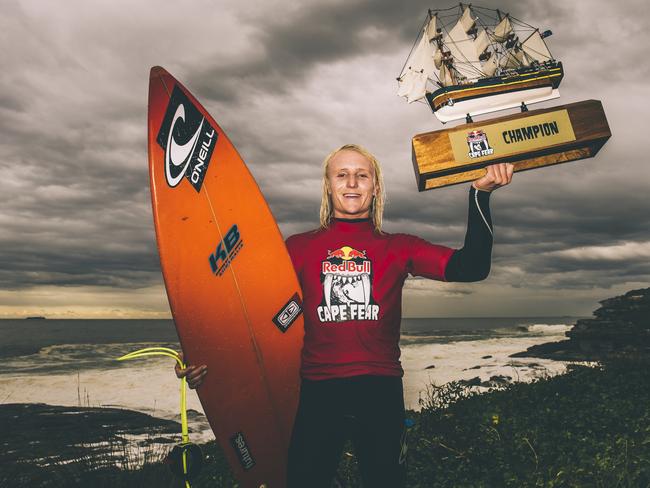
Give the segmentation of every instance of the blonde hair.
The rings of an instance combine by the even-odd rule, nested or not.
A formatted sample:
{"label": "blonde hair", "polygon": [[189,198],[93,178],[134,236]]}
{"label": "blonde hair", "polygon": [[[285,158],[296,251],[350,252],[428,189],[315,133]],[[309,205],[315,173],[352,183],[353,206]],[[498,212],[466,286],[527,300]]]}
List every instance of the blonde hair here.
{"label": "blonde hair", "polygon": [[346,144],[331,152],[325,159],[323,163],[323,175],[322,196],[320,210],[320,222],[321,228],[328,228],[333,214],[333,207],[331,197],[331,190],[327,173],[330,162],[334,156],[343,151],[348,150],[357,152],[369,160],[373,169],[374,177],[374,194],[370,209],[370,217],[377,232],[381,232],[383,214],[385,199],[385,191],[381,167],[377,159],[367,150],[361,146],[354,144]]}

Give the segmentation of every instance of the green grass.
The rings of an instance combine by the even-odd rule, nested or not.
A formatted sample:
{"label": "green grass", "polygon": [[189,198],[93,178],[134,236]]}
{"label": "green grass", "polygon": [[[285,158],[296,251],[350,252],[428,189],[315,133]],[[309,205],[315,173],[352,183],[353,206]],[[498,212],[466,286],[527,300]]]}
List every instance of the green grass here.
{"label": "green grass", "polygon": [[537,381],[531,384],[516,383],[503,390],[477,395],[454,383],[432,391],[428,404],[417,418],[417,422],[410,435],[409,487],[604,487],[650,487],[650,374],[647,365],[618,363],[602,368],[578,368],[567,374]]}
{"label": "green grass", "polygon": [[[582,487],[588,488],[650,487],[650,364],[618,363],[596,368],[578,367],[566,374],[529,383],[516,383],[501,389],[479,394],[456,382],[439,387],[431,387],[419,413],[409,412],[416,424],[409,431],[408,487],[416,488]],[[151,453],[144,467],[132,465],[126,469],[107,468],[99,462],[88,459],[53,468],[46,472],[35,471],[32,486],[152,487],[183,486],[173,479],[163,460],[165,452]],[[237,487],[218,445],[213,442],[201,446],[207,456],[203,471],[191,485],[195,487]],[[341,463],[340,474],[350,487],[360,486],[355,458],[348,444]],[[0,486],[27,486],[5,478],[0,476]]]}

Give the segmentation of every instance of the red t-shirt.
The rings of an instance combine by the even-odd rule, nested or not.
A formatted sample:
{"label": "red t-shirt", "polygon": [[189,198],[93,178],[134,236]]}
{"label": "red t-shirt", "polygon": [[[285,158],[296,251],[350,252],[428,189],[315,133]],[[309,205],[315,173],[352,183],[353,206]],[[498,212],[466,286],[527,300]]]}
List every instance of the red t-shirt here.
{"label": "red t-shirt", "polygon": [[302,358],[301,374],[303,378],[314,380],[346,377],[365,374],[391,376],[401,376],[403,372],[399,359],[400,355],[399,342],[400,332],[402,287],[408,274],[444,281],[445,266],[455,249],[432,244],[413,235],[376,233],[370,220],[333,220],[328,229],[312,231],[291,236],[286,243],[304,294],[305,337]]}

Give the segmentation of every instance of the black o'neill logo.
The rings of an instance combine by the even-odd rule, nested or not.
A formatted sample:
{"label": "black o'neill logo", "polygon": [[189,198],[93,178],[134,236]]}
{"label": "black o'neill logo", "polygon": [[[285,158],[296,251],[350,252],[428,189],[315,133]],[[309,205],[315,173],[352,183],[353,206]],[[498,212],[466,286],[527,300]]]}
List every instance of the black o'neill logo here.
{"label": "black o'neill logo", "polygon": [[165,174],[167,183],[171,187],[175,187],[186,177],[198,193],[201,189],[218,136],[216,131],[178,86],[174,86],[162,124],[156,139],[158,143],[165,151]]}

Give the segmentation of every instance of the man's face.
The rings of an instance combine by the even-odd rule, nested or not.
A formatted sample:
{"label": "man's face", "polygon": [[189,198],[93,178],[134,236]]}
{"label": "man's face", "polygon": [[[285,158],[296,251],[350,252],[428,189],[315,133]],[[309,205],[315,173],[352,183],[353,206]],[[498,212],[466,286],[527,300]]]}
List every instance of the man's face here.
{"label": "man's face", "polygon": [[330,161],[327,173],[335,218],[369,218],[371,204],[375,189],[374,184],[374,172],[371,162],[364,156],[353,150],[344,150],[336,154]]}

